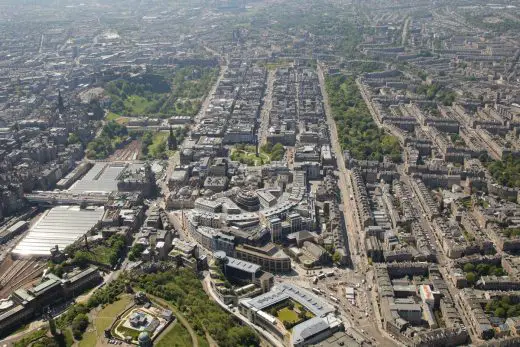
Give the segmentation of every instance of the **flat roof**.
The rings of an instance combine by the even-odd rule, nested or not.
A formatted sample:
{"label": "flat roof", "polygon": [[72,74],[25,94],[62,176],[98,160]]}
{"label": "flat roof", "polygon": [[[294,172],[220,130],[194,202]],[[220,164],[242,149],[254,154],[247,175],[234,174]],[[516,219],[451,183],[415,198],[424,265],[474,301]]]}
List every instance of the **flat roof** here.
{"label": "flat roof", "polygon": [[98,271],[98,268],[94,266],[92,267],[90,267],[85,270],[79,272],[69,278],[69,282],[73,283],[81,279],[82,278],[87,276],[94,272]]}
{"label": "flat roof", "polygon": [[259,271],[261,268],[261,266],[245,261],[230,257],[226,257],[228,258],[228,262],[226,266],[241,270],[247,272],[251,273],[255,273]]}
{"label": "flat roof", "polygon": [[29,290],[31,292],[36,296],[38,296],[55,287],[60,285],[61,283],[59,280],[51,279],[45,281],[40,283],[34,287]]}
{"label": "flat roof", "polygon": [[300,287],[287,283],[282,283],[274,286],[271,291],[251,299],[248,303],[253,307],[260,310],[264,309],[277,303],[290,298],[302,305],[316,316],[318,317],[322,317],[330,313],[335,311],[334,307],[311,292]]}
{"label": "flat roof", "polygon": [[292,334],[292,343],[295,344],[301,343],[305,341],[310,337],[315,335],[321,332],[329,329],[329,324],[323,319],[319,317],[314,317],[297,325],[293,327]]}
{"label": "flat roof", "polygon": [[26,308],[22,305],[16,305],[8,310],[1,313],[0,314],[0,321],[6,320],[8,318],[16,314],[25,309]]}
{"label": "flat roof", "polygon": [[126,164],[102,163],[96,163],[85,175],[82,179],[73,184],[69,189],[69,191],[78,193],[83,192],[114,192],[118,190],[117,185],[118,179],[127,166]]}
{"label": "flat roof", "polygon": [[104,212],[104,207],[81,209],[78,206],[59,206],[51,209],[31,228],[27,234],[16,246],[11,253],[24,256],[50,256],[50,249],[57,245],[62,250],[67,246],[73,243],[85,234],[101,220]]}

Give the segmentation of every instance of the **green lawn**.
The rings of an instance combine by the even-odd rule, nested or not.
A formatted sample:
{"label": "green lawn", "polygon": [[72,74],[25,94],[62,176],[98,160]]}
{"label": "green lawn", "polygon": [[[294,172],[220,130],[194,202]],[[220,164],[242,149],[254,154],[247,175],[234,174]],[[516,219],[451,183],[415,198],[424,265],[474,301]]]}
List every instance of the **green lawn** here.
{"label": "green lawn", "polygon": [[129,119],[127,117],[123,117],[116,113],[112,112],[108,112],[105,118],[106,121],[115,121],[119,124],[127,124]]}
{"label": "green lawn", "polygon": [[256,156],[256,149],[252,146],[247,146],[253,148],[246,148],[246,150],[233,149],[231,155],[232,160],[241,162],[250,165],[254,166],[258,166],[270,163],[270,159],[268,155],[264,153],[259,153],[259,157]]}
{"label": "green lawn", "polygon": [[278,311],[278,319],[283,322],[295,322],[299,321],[299,319],[298,314],[294,311],[288,308],[289,307],[285,307]]}
{"label": "green lawn", "polygon": [[304,311],[305,313],[306,318],[309,319],[313,318],[314,316],[311,312],[307,310],[304,306],[299,303],[295,303],[295,309],[298,311]]}
{"label": "green lawn", "polygon": [[[47,336],[47,328],[42,330],[38,330],[27,335],[22,339],[18,340],[14,345],[16,347],[26,347],[30,345],[30,342],[38,341],[38,345],[49,345],[66,347],[70,347],[74,344],[74,340],[70,329],[61,330],[63,335],[51,336]],[[86,346],[94,346],[92,345],[83,345]]]}
{"label": "green lawn", "polygon": [[61,330],[64,337],[64,341],[66,346],[71,346],[74,344],[74,340],[72,332],[70,329]]}
{"label": "green lawn", "polygon": [[111,265],[110,262],[110,258],[113,252],[114,252],[111,248],[104,246],[101,245],[96,247],[92,250],[92,259],[96,261],[100,262],[104,264]]}
{"label": "green lawn", "polygon": [[153,134],[152,143],[148,147],[148,152],[151,157],[156,158],[160,158],[163,156],[163,152],[168,157],[172,156],[176,152],[168,149],[168,140],[169,132],[165,131],[161,131]]}
{"label": "green lawn", "polygon": [[167,141],[169,134],[169,132],[165,131],[160,131],[153,134],[153,141],[151,145],[150,144],[149,149],[151,149],[151,147],[156,147],[160,145],[162,143]]}
{"label": "green lawn", "polygon": [[111,323],[117,315],[123,311],[132,300],[132,297],[129,295],[125,295],[118,300],[113,303],[106,306],[102,309],[94,316],[92,324],[96,330],[85,332],[81,341],[79,341],[79,347],[88,347],[95,346],[98,339],[104,336],[104,330],[110,327]]}
{"label": "green lawn", "polygon": [[[304,321],[314,317],[312,313],[305,308],[304,306],[297,302],[293,301],[289,299],[289,300],[283,302],[274,306],[270,308],[270,313],[275,316],[283,323],[289,323],[293,325]],[[303,317],[300,317],[301,313],[305,313]],[[292,304],[292,309],[291,306],[291,302]]]}
{"label": "green lawn", "polygon": [[132,329],[124,327],[123,324],[124,322],[122,321],[116,328],[116,332],[126,337],[127,336],[131,336],[133,340],[137,340],[138,336],[139,336],[140,332],[139,330]]}
{"label": "green lawn", "polygon": [[234,161],[238,161],[245,164],[253,166],[258,166],[271,163],[271,161],[280,160],[282,159],[285,152],[285,148],[281,144],[277,144],[273,146],[269,144],[260,147],[259,150],[258,156],[256,156],[256,147],[252,145],[246,145],[241,144],[232,148],[230,159]]}
{"label": "green lawn", "polygon": [[122,296],[120,300],[117,301],[112,304],[108,305],[99,312],[94,319],[94,323],[98,336],[104,336],[104,330],[110,327],[110,325],[115,317],[123,311],[129,304],[132,300],[131,296]]}
{"label": "green lawn", "polygon": [[153,102],[154,101],[149,101],[145,98],[137,95],[132,95],[125,99],[124,101],[124,105],[127,110],[130,110],[131,115],[141,115],[147,113],[146,111],[148,108]]}
{"label": "green lawn", "polygon": [[79,342],[78,347],[90,347],[95,346],[98,338],[95,331],[90,331],[84,333],[81,340]]}
{"label": "green lawn", "polygon": [[188,347],[192,346],[192,342],[190,334],[187,330],[180,322],[176,322],[174,327],[158,341],[154,346],[161,347]]}
{"label": "green lawn", "polygon": [[209,344],[208,341],[205,339],[206,338],[199,335],[197,335],[198,343],[199,343],[199,347],[209,347]]}
{"label": "green lawn", "polygon": [[112,112],[108,112],[106,115],[105,119],[108,121],[117,120],[120,116],[117,114]]}

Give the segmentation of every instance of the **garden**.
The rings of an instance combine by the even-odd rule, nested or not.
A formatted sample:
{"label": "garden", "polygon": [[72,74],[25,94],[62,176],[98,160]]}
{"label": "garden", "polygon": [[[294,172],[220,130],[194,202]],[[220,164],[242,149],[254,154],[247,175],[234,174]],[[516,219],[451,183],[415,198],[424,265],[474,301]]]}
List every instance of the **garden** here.
{"label": "garden", "polygon": [[282,323],[286,329],[290,329],[295,326],[315,316],[299,303],[289,299],[274,305],[267,309],[267,312],[273,316],[278,318]]}

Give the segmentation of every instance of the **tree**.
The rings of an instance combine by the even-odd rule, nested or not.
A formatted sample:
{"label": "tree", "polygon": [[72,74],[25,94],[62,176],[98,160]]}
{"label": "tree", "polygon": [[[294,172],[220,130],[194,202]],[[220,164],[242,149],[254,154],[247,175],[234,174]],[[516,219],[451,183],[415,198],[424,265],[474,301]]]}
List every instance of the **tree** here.
{"label": "tree", "polygon": [[502,297],[500,301],[501,305],[506,307],[510,305],[511,305],[511,300],[510,296],[509,296],[506,295]]}
{"label": "tree", "polygon": [[499,307],[495,309],[494,314],[496,317],[505,318],[507,315],[505,308]]}
{"label": "tree", "polygon": [[326,86],[333,114],[338,130],[338,135],[342,148],[350,151],[353,157],[357,159],[382,161],[385,154],[389,156],[398,163],[401,159],[401,151],[399,142],[396,138],[385,134],[383,130],[379,129],[373,120],[368,108],[363,99],[358,89],[354,78],[345,76],[335,76],[331,77],[327,77]]}
{"label": "tree", "polygon": [[49,268],[49,271],[55,275],[61,278],[64,272],[64,269],[62,265],[60,264],[55,264],[57,265],[51,264]]}
{"label": "tree", "polygon": [[463,269],[465,273],[473,272],[475,270],[475,266],[471,263],[466,263],[468,264],[465,264]]}
{"label": "tree", "polygon": [[132,246],[132,247],[129,254],[129,260],[134,261],[138,259],[146,248],[145,244],[137,243]]}
{"label": "tree", "polygon": [[216,304],[208,299],[200,281],[195,274],[187,269],[172,269],[161,272],[146,274],[136,272],[130,274],[130,280],[133,286],[141,288],[146,292],[160,297],[173,303],[182,311],[187,312],[186,317],[196,331],[203,334],[207,332],[214,338],[218,345],[223,347],[246,346],[258,346],[258,339],[253,331],[248,326],[239,326],[235,319]]}
{"label": "tree", "polygon": [[226,343],[221,345],[234,346],[258,346],[260,343],[258,336],[250,329],[246,327],[238,326],[234,326],[227,331]]}
{"label": "tree", "polygon": [[476,270],[479,275],[482,276],[488,275],[490,268],[491,267],[487,264],[481,263],[476,266]]}
{"label": "tree", "polygon": [[269,142],[265,143],[265,144],[261,146],[261,151],[265,152],[266,153],[271,153],[272,149],[272,144]]}
{"label": "tree", "polygon": [[71,326],[72,331],[75,338],[80,340],[89,323],[88,317],[84,314],[78,314],[73,320]]}
{"label": "tree", "polygon": [[74,133],[69,133],[69,135],[67,141],[68,145],[80,143],[81,141],[78,135]]}
{"label": "tree", "polygon": [[88,252],[82,251],[77,251],[74,255],[73,259],[73,263],[78,266],[82,268],[86,267],[88,264],[90,260],[90,256]]}
{"label": "tree", "polygon": [[35,347],[59,347],[60,345],[56,340],[50,337],[44,336],[46,337],[44,337],[33,344],[30,346]]}
{"label": "tree", "polygon": [[503,276],[505,275],[505,271],[501,268],[495,268],[494,271],[494,275],[497,276]]}
{"label": "tree", "polygon": [[476,274],[474,272],[470,272],[466,274],[466,280],[467,280],[469,284],[473,285],[476,281]]}
{"label": "tree", "polygon": [[335,263],[339,263],[341,260],[341,256],[339,252],[337,251],[335,251],[332,257],[333,262]]}
{"label": "tree", "polygon": [[518,314],[517,308],[516,306],[512,306],[507,309],[507,317],[516,317]]}

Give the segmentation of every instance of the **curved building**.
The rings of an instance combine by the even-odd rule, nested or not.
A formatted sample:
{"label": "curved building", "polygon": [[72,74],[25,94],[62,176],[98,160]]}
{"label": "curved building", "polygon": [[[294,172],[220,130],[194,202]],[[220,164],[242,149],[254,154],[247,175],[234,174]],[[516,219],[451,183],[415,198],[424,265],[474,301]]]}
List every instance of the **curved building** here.
{"label": "curved building", "polygon": [[234,202],[241,208],[249,212],[256,211],[260,210],[260,201],[258,195],[255,191],[248,189],[240,190],[234,198]]}

